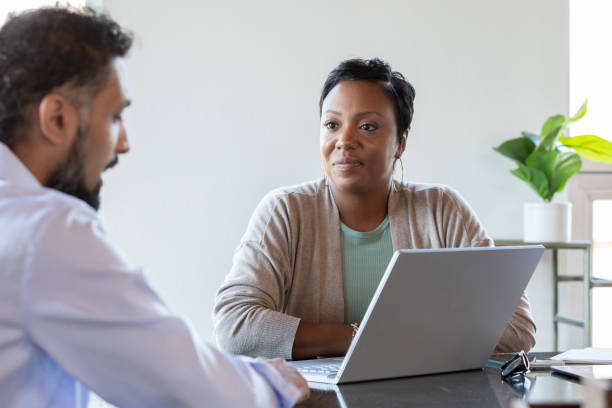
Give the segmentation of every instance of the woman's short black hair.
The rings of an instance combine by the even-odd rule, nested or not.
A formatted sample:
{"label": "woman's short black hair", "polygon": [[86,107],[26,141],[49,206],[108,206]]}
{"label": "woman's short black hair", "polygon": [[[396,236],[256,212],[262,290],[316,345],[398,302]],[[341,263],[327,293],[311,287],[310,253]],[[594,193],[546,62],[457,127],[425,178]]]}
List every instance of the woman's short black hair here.
{"label": "woman's short black hair", "polygon": [[66,84],[72,89],[87,87],[90,91],[87,96],[92,99],[107,81],[110,64],[114,57],[123,57],[132,45],[133,37],[107,15],[98,13],[89,8],[81,9],[62,7],[46,7],[10,16],[0,30],[0,141],[12,148],[15,144],[19,127],[27,122],[26,111],[33,104],[38,102],[48,93]]}
{"label": "woman's short black hair", "polygon": [[376,82],[380,82],[384,90],[393,102],[395,109],[397,123],[398,141],[401,143],[404,132],[409,129],[412,121],[413,113],[413,103],[415,96],[415,91],[413,87],[404,77],[400,72],[392,71],[389,64],[377,58],[367,59],[351,59],[343,61],[335,68],[329,74],[323,86],[319,102],[320,114],[321,116],[323,102],[329,93],[336,85],[342,81],[350,80],[354,81],[359,80],[364,80]]}

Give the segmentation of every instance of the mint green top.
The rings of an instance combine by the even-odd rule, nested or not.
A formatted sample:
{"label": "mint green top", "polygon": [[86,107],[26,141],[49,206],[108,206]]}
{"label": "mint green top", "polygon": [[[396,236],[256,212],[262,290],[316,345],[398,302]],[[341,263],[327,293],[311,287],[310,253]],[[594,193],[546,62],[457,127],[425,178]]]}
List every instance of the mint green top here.
{"label": "mint green top", "polygon": [[389,217],[387,216],[376,229],[366,232],[361,232],[350,229],[344,223],[340,222],[343,282],[345,311],[344,322],[348,324],[361,321],[375,292],[393,254],[393,248]]}

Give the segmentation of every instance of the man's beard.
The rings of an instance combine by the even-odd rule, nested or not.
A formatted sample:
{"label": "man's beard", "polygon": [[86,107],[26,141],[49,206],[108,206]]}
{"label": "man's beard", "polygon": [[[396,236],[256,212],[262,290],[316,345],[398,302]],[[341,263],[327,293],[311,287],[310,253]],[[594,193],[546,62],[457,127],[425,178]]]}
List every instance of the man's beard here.
{"label": "man's beard", "polygon": [[[98,181],[93,189],[89,190],[85,185],[84,174],[84,159],[83,146],[85,140],[88,136],[83,128],[80,125],[65,162],[60,165],[51,175],[47,181],[46,186],[60,191],[80,199],[84,201],[97,211],[100,205],[100,191],[102,186],[102,182]],[[110,167],[115,164],[115,161],[108,166]]]}

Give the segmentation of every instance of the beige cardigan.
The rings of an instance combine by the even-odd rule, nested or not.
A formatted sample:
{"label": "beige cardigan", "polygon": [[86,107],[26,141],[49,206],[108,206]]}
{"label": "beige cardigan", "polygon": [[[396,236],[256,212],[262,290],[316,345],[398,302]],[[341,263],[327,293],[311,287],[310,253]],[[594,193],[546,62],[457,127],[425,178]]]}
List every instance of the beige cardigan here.
{"label": "beige cardigan", "polygon": [[[343,323],[344,311],[339,215],[332,194],[325,181],[321,179],[296,186],[278,189],[266,195],[255,210],[240,244],[235,253],[231,270],[217,293],[213,312],[216,339],[219,346],[230,353],[291,359],[293,342],[300,319],[313,323]],[[406,183],[399,192],[391,191],[388,202],[388,211],[394,249],[491,246],[492,242],[469,206],[454,190],[446,186]],[[534,344],[535,327],[527,298],[523,295],[497,346],[496,351],[530,350]]]}

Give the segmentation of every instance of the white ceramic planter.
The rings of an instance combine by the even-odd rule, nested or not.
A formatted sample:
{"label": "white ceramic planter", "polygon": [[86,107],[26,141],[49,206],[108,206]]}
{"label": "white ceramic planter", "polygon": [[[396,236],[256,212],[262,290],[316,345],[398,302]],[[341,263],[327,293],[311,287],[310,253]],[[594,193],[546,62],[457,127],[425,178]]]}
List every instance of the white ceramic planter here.
{"label": "white ceramic planter", "polygon": [[571,214],[572,204],[567,202],[555,203],[537,202],[539,203],[524,203],[523,226],[523,240],[527,242],[567,242],[571,240]]}

